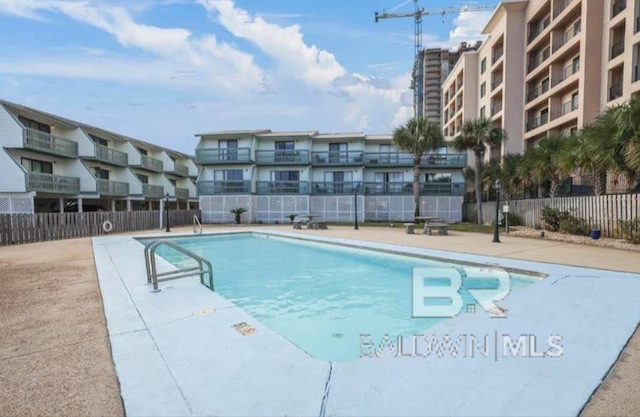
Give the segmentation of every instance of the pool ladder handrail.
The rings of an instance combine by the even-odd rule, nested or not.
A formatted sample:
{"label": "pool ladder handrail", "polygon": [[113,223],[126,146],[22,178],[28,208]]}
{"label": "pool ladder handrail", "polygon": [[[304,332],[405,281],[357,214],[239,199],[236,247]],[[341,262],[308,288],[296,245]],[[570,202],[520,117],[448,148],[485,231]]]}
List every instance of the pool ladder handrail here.
{"label": "pool ladder handrail", "polygon": [[[194,215],[193,218],[193,224],[194,234],[198,234],[202,235],[203,233],[203,227],[201,222],[197,215]],[[200,226],[199,227],[199,234],[198,231],[196,229],[196,225]]]}
{"label": "pool ladder handrail", "polygon": [[[213,270],[211,263],[207,260],[179,245],[169,240],[160,239],[152,241],[146,245],[144,251],[147,276],[147,283],[153,283],[153,292],[159,292],[158,283],[160,282],[199,275],[201,284],[214,291]],[[166,272],[158,273],[156,263],[156,253],[157,248],[164,245],[168,246],[193,259],[198,263],[198,267],[185,267],[175,270]],[[209,275],[209,286],[205,281],[205,275]]]}

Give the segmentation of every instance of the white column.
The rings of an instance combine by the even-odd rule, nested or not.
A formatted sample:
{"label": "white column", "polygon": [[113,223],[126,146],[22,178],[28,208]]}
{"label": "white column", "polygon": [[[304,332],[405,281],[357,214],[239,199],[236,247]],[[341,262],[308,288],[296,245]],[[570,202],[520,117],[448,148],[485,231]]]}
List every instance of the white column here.
{"label": "white column", "polygon": [[83,212],[83,202],[82,198],[78,198],[77,201],[78,208],[78,212]]}
{"label": "white column", "polygon": [[127,211],[132,211],[132,203],[130,199],[127,199],[126,201]]}
{"label": "white column", "polygon": [[111,203],[111,211],[114,212],[116,211],[116,200],[112,200]]}
{"label": "white column", "polygon": [[162,229],[164,228],[163,222],[164,218],[164,200],[160,200],[159,220],[159,228]]}
{"label": "white column", "polygon": [[62,213],[64,212],[64,200],[63,198],[59,198],[59,212]]}

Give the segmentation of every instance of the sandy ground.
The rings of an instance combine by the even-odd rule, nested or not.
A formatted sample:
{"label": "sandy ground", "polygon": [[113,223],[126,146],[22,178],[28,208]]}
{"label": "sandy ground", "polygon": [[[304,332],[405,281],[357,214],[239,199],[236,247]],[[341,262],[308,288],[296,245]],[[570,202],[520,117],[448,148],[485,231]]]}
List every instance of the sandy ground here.
{"label": "sandy ground", "polygon": [[[113,365],[89,238],[0,248],[0,394],[0,415],[70,415],[121,416],[123,412]],[[373,241],[526,260],[557,263],[640,273],[640,257],[635,252],[547,240],[501,235],[501,244],[492,244],[490,235],[453,232],[448,236],[405,235],[401,229],[366,227],[356,231],[351,227],[332,227],[328,230],[302,230],[298,233]],[[582,412],[584,416],[640,416],[640,330],[634,336],[605,380]],[[192,234],[192,228],[173,228],[172,234]],[[293,231],[289,225],[263,228]],[[220,227],[205,227],[205,230],[220,230]],[[153,231],[137,235],[160,233]]]}

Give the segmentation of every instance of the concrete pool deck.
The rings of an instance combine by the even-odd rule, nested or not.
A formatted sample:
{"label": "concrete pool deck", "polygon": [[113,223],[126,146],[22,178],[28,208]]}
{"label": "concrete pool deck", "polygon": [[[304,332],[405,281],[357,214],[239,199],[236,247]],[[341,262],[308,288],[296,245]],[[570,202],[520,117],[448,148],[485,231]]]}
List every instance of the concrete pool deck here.
{"label": "concrete pool deck", "polygon": [[[281,235],[333,240],[375,248],[502,265],[547,273],[550,277],[510,295],[502,304],[509,309],[509,318],[496,320],[484,315],[463,315],[429,329],[429,334],[510,336],[533,335],[544,343],[551,334],[562,336],[562,357],[499,357],[496,342],[491,357],[365,358],[349,363],[329,363],[312,358],[192,278],[161,284],[163,291],[153,295],[145,283],[143,246],[124,235],[92,239],[114,359],[127,415],[557,415],[577,415],[614,362],[640,322],[640,310],[636,305],[640,287],[640,275],[615,271],[640,271],[640,258],[633,252],[532,239],[503,236],[501,244],[491,244],[489,235],[452,232],[451,236],[406,235],[399,229],[334,227],[326,231],[295,231],[282,227],[207,228],[207,230],[266,231]],[[243,336],[230,327],[244,321],[257,328],[255,335]],[[582,265],[599,270],[574,267],[565,264]]]}

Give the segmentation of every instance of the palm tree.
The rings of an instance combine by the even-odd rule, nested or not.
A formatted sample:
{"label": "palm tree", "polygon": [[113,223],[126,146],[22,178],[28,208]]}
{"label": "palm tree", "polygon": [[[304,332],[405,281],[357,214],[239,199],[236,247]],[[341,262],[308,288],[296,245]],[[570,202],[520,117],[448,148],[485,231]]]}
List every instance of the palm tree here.
{"label": "palm tree", "polygon": [[617,107],[613,117],[617,128],[614,137],[623,153],[624,164],[625,166],[622,172],[626,175],[628,188],[634,189],[637,182],[637,175],[640,170],[640,97],[636,96],[621,106]]}
{"label": "palm tree", "polygon": [[440,127],[437,123],[433,123],[421,117],[410,119],[402,126],[395,129],[393,133],[393,141],[395,146],[401,150],[410,153],[413,158],[413,192],[415,209],[414,210],[414,216],[419,218],[420,214],[420,165],[422,156],[430,150],[435,150],[443,146],[444,140]]}
{"label": "palm tree", "polygon": [[603,149],[603,144],[599,142],[602,139],[593,134],[597,129],[594,124],[586,124],[578,134],[570,136],[567,140],[566,146],[558,157],[558,162],[562,170],[567,174],[577,170],[577,174],[581,176],[587,174],[593,176],[594,180],[594,191],[595,195],[601,195],[605,193],[606,185],[606,169],[595,155]]}
{"label": "palm tree", "polygon": [[563,148],[567,142],[565,135],[560,132],[551,132],[549,135],[540,140],[534,148],[529,148],[524,154],[529,153],[528,157],[532,168],[532,173],[540,186],[546,180],[550,180],[550,188],[549,193],[552,198],[556,197],[558,188],[559,182],[564,171],[559,159],[559,155],[562,155]]}
{"label": "palm tree", "polygon": [[[482,173],[482,166],[486,148],[490,148],[502,144],[507,138],[506,131],[495,125],[490,121],[485,118],[465,121],[461,129],[461,133],[454,141],[454,148],[459,151],[473,151],[475,158],[475,173]],[[481,179],[480,175],[476,175],[474,182],[476,198],[477,214],[477,222],[482,224],[482,194]]]}
{"label": "palm tree", "polygon": [[518,168],[522,163],[523,156],[519,154],[508,154],[504,156],[501,169],[500,176],[502,187],[502,191],[506,197],[506,200],[509,201],[513,195],[517,192],[523,183],[523,179],[520,175]]}

